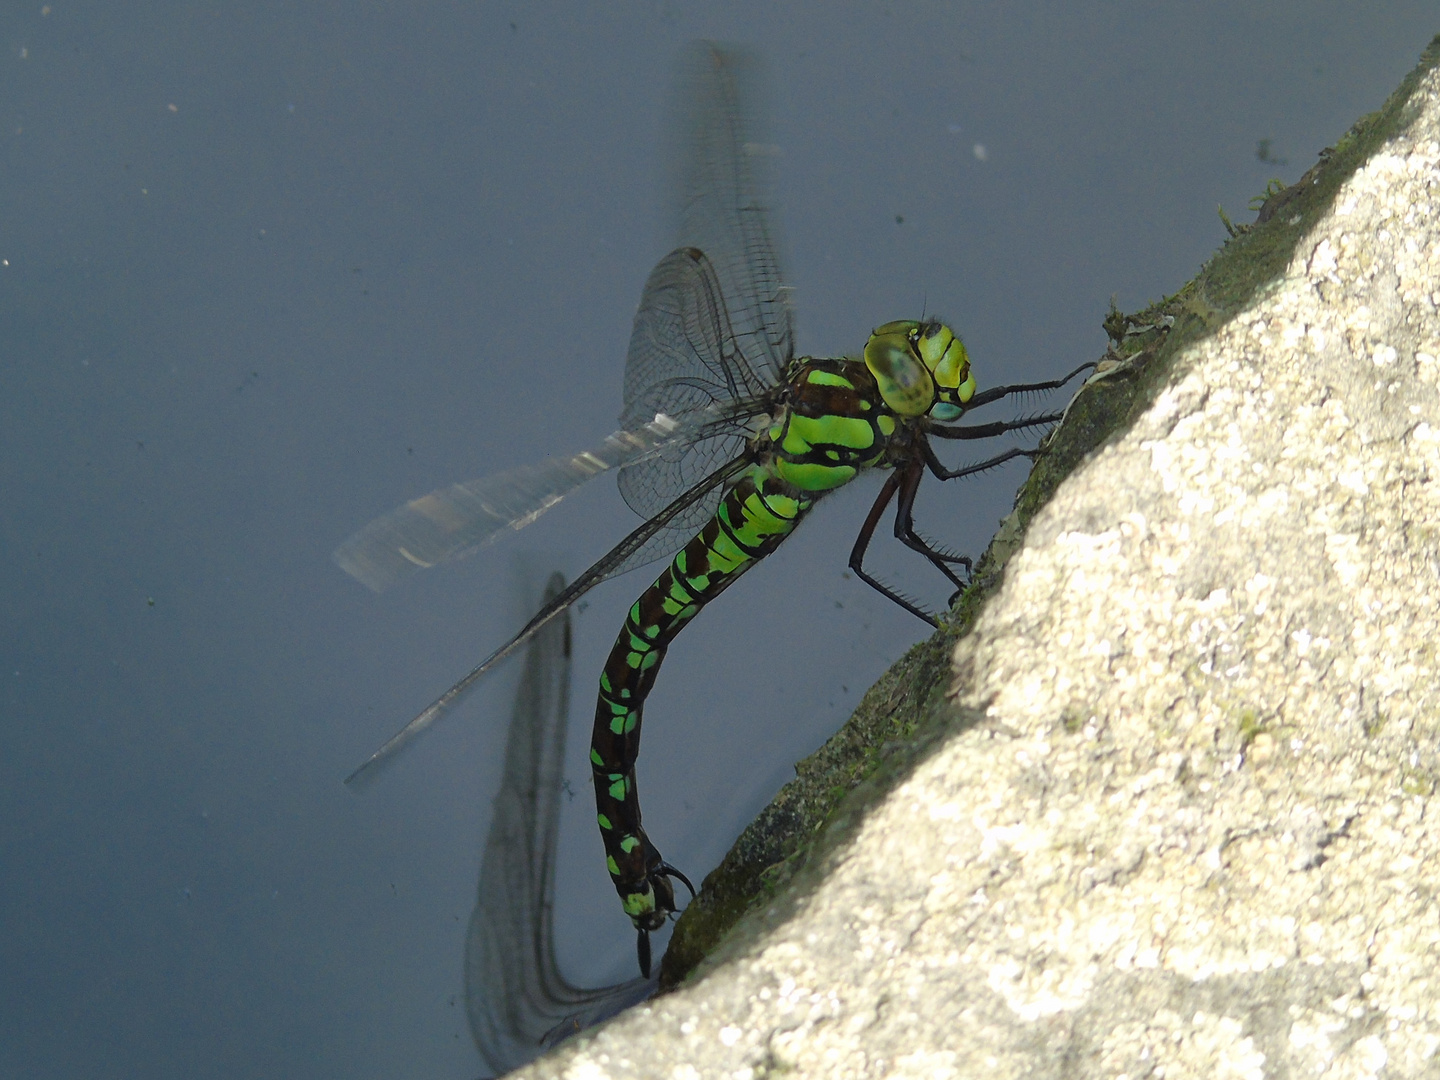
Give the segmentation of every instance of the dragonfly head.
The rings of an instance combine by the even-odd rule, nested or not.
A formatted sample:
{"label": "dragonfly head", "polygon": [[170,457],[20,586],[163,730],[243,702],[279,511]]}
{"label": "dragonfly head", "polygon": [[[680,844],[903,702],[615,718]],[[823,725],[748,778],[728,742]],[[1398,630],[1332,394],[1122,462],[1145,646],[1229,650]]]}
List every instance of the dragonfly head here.
{"label": "dragonfly head", "polygon": [[948,421],[958,418],[976,389],[967,353],[961,340],[944,324],[932,319],[924,322],[900,321],[888,323],[874,330],[864,352],[866,365],[876,379],[883,399],[888,407],[901,416],[910,417],[928,416],[935,420]]}

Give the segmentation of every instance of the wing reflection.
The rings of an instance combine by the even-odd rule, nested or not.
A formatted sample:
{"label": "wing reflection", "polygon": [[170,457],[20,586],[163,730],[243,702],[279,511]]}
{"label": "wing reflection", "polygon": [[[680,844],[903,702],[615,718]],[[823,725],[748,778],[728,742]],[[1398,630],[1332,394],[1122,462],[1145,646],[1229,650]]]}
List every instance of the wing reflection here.
{"label": "wing reflection", "polygon": [[[528,644],[508,736],[503,777],[481,863],[477,900],[469,923],[465,952],[465,993],[467,1014],[477,1050],[496,1076],[523,1065],[556,1043],[653,995],[657,979],[639,979],[601,988],[574,987],[560,972],[554,956],[553,927],[554,872],[570,682],[570,626],[568,612],[543,627]],[[556,572],[547,583],[546,601],[564,589],[564,578]]]}

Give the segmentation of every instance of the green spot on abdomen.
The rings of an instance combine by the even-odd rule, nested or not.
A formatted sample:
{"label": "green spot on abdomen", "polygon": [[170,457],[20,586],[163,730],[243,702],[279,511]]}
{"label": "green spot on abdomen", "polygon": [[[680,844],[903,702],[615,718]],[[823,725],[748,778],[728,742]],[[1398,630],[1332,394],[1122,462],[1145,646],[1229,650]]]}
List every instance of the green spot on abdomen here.
{"label": "green spot on abdomen", "polygon": [[617,735],[628,734],[632,732],[636,725],[637,718],[635,712],[627,710],[625,714],[615,716],[610,723],[610,730]]}

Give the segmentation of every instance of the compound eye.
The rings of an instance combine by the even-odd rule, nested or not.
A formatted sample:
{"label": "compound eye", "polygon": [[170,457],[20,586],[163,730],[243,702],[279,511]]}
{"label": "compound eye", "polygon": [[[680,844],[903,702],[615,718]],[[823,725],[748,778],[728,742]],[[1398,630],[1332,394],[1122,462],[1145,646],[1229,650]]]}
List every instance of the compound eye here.
{"label": "compound eye", "polygon": [[878,332],[872,335],[864,354],[866,364],[876,380],[882,397],[888,407],[901,416],[919,417],[927,413],[935,401],[935,384],[928,369],[916,356],[910,343],[913,329],[903,335]]}

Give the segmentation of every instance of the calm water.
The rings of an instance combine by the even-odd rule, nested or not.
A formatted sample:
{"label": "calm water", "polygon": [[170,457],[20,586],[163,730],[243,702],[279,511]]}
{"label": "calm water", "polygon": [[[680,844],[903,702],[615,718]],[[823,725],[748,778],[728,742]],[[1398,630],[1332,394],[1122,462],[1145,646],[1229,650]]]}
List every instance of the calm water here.
{"label": "calm water", "polygon": [[[804,352],[855,352],[873,324],[932,311],[961,329],[983,384],[1039,378],[1100,354],[1108,297],[1131,309],[1181,285],[1224,237],[1215,204],[1237,217],[1272,176],[1293,181],[1356,117],[1379,106],[1439,26],[1432,2],[1370,4],[732,5],[640,4],[577,18],[575,4],[25,3],[0,11],[0,1001],[0,1077],[474,1076],[481,1068],[463,1015],[462,951],[514,679],[503,674],[362,798],[339,781],[399,725],[523,621],[508,584],[514,551],[576,573],[635,522],[606,481],[501,548],[377,598],[333,568],[328,552],[354,528],[415,494],[603,438],[614,426],[628,325],[649,267],[669,248],[659,136],[675,56],[696,36],[750,42],[770,60],[781,222]],[[698,882],[801,758],[838,727],[867,685],[925,630],[843,572],[873,485],[840,496],[679,639],[651,701],[641,770],[647,825],[663,851]],[[634,939],[603,869],[585,768],[591,685],[627,605],[646,581],[629,577],[597,589],[575,623],[575,719],[568,750],[574,798],[561,821],[557,934],[567,976],[590,985],[631,977]],[[922,524],[959,548],[979,553],[1021,477],[1020,470],[921,494]],[[890,553],[878,565],[909,590],[944,601],[944,582]]]}

